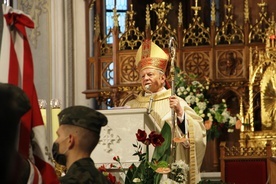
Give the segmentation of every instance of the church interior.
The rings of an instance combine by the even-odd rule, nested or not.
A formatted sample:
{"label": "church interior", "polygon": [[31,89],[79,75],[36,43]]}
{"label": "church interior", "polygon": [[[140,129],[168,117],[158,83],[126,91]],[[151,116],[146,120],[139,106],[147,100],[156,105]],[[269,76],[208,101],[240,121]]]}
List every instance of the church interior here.
{"label": "church interior", "polygon": [[[56,115],[64,107],[71,105],[86,105],[102,111],[125,106],[126,102],[134,98],[141,89],[138,72],[135,63],[135,57],[137,50],[145,39],[151,40],[169,54],[172,45],[170,41],[173,37],[173,45],[176,50],[175,67],[188,76],[197,76],[185,79],[190,82],[194,80],[204,83],[207,78],[210,83],[207,93],[209,104],[218,104],[225,99],[230,116],[236,116],[240,124],[225,128],[211,125],[214,129],[219,129],[220,133],[213,138],[208,139],[205,155],[201,169],[202,181],[218,183],[268,183],[272,184],[276,183],[276,91],[276,25],[275,18],[276,8],[274,0],[158,0],[57,0],[12,0],[10,5],[26,12],[34,19],[36,26],[29,34],[35,64],[35,82],[41,104],[40,105],[47,128],[50,142],[55,139],[55,130],[57,122]],[[105,140],[102,148],[109,153],[110,158],[105,164],[112,163],[112,154],[116,154],[111,145],[116,143],[121,139],[112,137],[110,132],[115,131],[111,129],[104,131]]]}
{"label": "church interior", "polygon": [[[125,26],[122,30],[120,23],[121,10],[116,8],[112,9],[113,28],[104,31],[102,23],[105,18],[101,7],[105,4],[99,1],[93,1],[86,6],[94,9],[93,44],[94,50],[92,56],[88,58],[87,69],[88,67],[87,86],[85,93],[87,98],[96,98],[98,108],[104,108],[122,106],[136,94],[139,89],[138,74],[134,64],[136,51],[144,39],[150,39],[169,53],[171,37],[175,38],[175,43],[177,50],[175,65],[188,74],[195,74],[200,82],[207,76],[211,82],[209,91],[211,103],[216,103],[224,99],[231,114],[239,114],[242,122],[242,129],[236,129],[232,132],[225,132],[216,140],[208,140],[206,155],[201,169],[202,173],[207,172],[219,172],[221,180],[229,182],[231,177],[241,178],[256,172],[256,176],[264,178],[261,183],[266,181],[272,169],[273,163],[270,159],[275,153],[275,128],[274,124],[275,110],[275,89],[274,82],[275,52],[274,37],[276,29],[274,15],[275,7],[269,6],[272,1],[254,1],[246,0],[242,2],[233,0],[217,1],[213,0],[207,1],[164,1],[160,0],[152,1],[138,1],[132,0],[127,3],[127,10],[125,16]],[[245,171],[230,172],[240,167],[240,165],[246,165]],[[120,1],[115,1],[118,5],[120,8]],[[253,168],[259,168],[255,172]],[[112,39],[112,44],[108,41]]]}

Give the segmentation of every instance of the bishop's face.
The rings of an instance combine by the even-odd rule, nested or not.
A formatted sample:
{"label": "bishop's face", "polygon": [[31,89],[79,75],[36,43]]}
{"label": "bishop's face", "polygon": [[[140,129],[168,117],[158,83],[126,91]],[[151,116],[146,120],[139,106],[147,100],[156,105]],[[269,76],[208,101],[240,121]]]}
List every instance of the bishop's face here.
{"label": "bishop's face", "polygon": [[149,90],[153,93],[155,93],[162,90],[164,86],[165,80],[165,76],[161,71],[154,69],[147,68],[140,71],[140,73],[141,83],[144,90],[147,90],[145,86],[149,86],[148,90]]}

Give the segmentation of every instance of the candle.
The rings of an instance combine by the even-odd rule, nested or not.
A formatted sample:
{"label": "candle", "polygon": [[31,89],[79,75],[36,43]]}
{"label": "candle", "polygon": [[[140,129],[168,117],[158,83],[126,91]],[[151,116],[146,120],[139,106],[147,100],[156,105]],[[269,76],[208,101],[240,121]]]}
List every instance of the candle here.
{"label": "candle", "polygon": [[56,132],[59,126],[58,114],[59,114],[61,110],[60,108],[61,104],[60,106],[60,101],[57,99],[52,99],[50,103],[51,107],[51,121],[52,127],[51,131],[52,135],[52,139],[53,143],[57,138],[57,136]]}
{"label": "candle", "polygon": [[39,99],[38,101],[42,117],[44,125],[45,125],[45,126],[47,130],[47,114],[46,110],[47,104],[46,100],[43,99]]}
{"label": "candle", "polygon": [[59,109],[52,109],[51,112],[52,116],[51,121],[52,119],[52,139],[53,143],[57,138],[57,136],[56,132],[59,126],[58,117],[57,115],[59,114],[61,110]]}

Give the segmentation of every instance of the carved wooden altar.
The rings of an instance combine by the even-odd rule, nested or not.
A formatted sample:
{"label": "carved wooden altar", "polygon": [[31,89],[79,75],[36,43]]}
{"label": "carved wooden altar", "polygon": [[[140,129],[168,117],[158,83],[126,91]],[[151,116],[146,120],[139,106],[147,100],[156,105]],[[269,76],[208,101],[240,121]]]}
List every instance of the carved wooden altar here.
{"label": "carved wooden altar", "polygon": [[[88,43],[87,48],[87,88],[84,92],[87,98],[95,98],[99,109],[116,106],[122,106],[129,100],[135,97],[140,88],[139,78],[135,62],[136,52],[144,39],[150,39],[168,52],[169,37],[174,37],[177,48],[176,65],[188,74],[196,74],[199,80],[204,80],[205,75],[211,80],[210,101],[217,103],[224,98],[233,115],[240,113],[245,126],[236,141],[243,146],[253,146],[260,143],[264,147],[267,140],[271,140],[273,154],[275,155],[275,135],[273,131],[275,127],[275,109],[265,113],[264,101],[269,101],[266,93],[272,96],[276,93],[274,76],[275,66],[275,25],[274,14],[276,7],[267,5],[275,2],[271,0],[257,2],[248,0],[242,1],[221,0],[218,6],[214,0],[207,1],[199,0],[189,0],[182,5],[182,1],[174,0],[167,2],[161,0],[156,3],[148,4],[141,10],[138,5],[139,1],[130,1],[127,13],[125,32],[120,33],[117,9],[113,10],[114,26],[106,35],[102,29],[103,14],[101,10],[103,4],[101,0],[86,0],[87,36]],[[136,22],[141,23],[141,12],[145,12],[144,26]],[[270,97],[274,104],[269,106],[275,108],[275,96]],[[274,82],[269,82],[262,86],[262,81],[270,81]],[[108,44],[109,37],[113,40],[112,44]],[[267,86],[272,90],[266,90]],[[93,47],[93,52],[89,51]]]}

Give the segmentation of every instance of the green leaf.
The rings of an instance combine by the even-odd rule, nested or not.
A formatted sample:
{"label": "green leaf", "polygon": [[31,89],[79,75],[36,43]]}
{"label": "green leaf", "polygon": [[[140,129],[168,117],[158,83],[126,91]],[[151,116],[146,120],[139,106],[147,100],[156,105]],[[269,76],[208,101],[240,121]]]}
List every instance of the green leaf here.
{"label": "green leaf", "polygon": [[170,154],[171,138],[171,129],[170,125],[166,122],[165,122],[161,131],[161,133],[163,137],[165,140],[162,144],[163,145],[155,147],[152,157],[154,159],[158,161],[164,160],[167,161],[166,159],[169,158]]}
{"label": "green leaf", "polygon": [[125,183],[126,184],[131,184],[134,182],[132,182],[135,171],[136,173],[137,168],[133,163],[130,168],[128,170],[126,174]]}
{"label": "green leaf", "polygon": [[159,161],[161,162],[153,163],[149,163],[149,166],[154,170],[158,169],[159,168],[167,168],[168,166],[168,162],[166,161]]}

